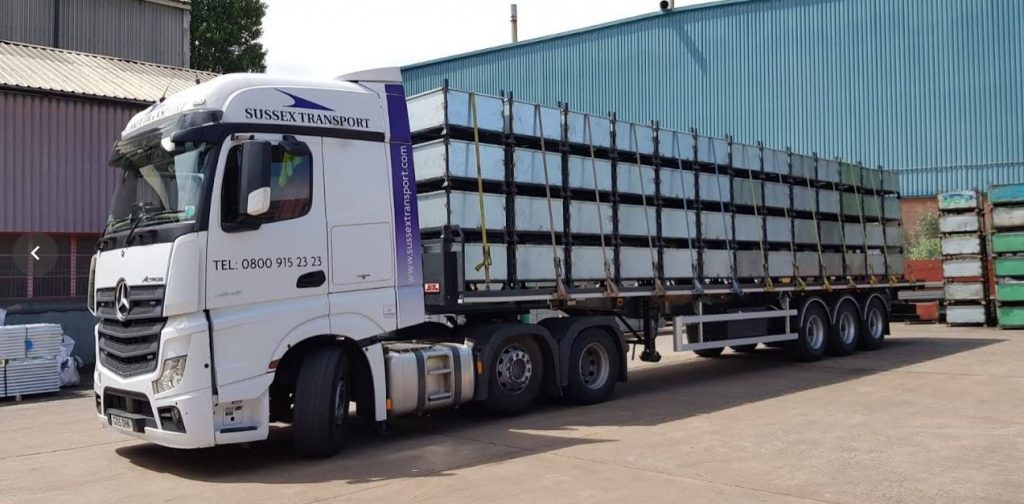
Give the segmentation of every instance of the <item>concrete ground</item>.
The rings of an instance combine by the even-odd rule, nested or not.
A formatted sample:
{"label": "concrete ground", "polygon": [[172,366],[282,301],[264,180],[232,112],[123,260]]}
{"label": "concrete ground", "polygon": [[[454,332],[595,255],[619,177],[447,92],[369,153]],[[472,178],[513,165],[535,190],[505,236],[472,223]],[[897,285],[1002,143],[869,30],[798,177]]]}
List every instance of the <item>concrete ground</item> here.
{"label": "concrete ground", "polygon": [[846,503],[897,502],[943,503],[1024,502],[1024,332],[898,325],[883,350],[807,364],[793,364],[781,350],[762,350],[753,355],[729,353],[711,361],[670,353],[657,365],[634,363],[630,379],[608,403],[583,408],[550,403],[516,418],[494,419],[471,410],[400,421],[385,436],[359,434],[339,456],[325,460],[302,460],[289,454],[289,431],[277,428],[268,443],[184,452],[143,444],[101,428],[94,418],[91,394],[28,403],[0,403],[0,502],[246,502],[531,502],[837,502]]}

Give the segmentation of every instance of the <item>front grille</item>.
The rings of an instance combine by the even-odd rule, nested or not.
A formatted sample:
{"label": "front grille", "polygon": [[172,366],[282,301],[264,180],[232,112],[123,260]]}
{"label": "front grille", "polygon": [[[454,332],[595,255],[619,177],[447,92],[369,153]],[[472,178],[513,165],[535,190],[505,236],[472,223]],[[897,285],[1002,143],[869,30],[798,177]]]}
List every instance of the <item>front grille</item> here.
{"label": "front grille", "polygon": [[124,322],[118,321],[114,297],[114,289],[100,289],[96,291],[97,316],[101,318],[98,328],[98,342],[100,363],[106,368],[123,377],[135,376],[151,372],[156,369],[159,352],[160,333],[166,322],[161,316],[164,286],[139,286],[130,288],[131,309]]}

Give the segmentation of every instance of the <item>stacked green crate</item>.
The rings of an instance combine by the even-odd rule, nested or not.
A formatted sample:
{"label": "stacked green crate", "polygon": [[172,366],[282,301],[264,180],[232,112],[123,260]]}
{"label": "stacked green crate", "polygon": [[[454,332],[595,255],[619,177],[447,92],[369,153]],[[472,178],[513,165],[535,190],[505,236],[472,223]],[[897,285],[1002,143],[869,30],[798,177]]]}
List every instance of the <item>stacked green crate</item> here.
{"label": "stacked green crate", "polygon": [[989,188],[989,199],[992,206],[992,222],[993,232],[991,238],[997,280],[996,297],[998,308],[999,325],[1003,328],[1024,328],[1024,184],[995,185]]}
{"label": "stacked green crate", "polygon": [[979,196],[975,190],[947,192],[937,196],[940,214],[941,245],[943,260],[945,310],[947,325],[983,325],[989,321],[989,288],[985,271],[985,245],[983,237],[983,221]]}

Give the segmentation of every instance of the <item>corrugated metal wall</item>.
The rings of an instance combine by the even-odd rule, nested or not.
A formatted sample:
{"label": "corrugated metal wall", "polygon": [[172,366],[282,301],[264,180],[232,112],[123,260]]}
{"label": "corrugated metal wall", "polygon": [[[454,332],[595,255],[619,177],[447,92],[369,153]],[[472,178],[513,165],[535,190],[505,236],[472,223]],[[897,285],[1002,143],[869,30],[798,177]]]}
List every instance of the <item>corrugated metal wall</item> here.
{"label": "corrugated metal wall", "polygon": [[2,0],[0,4],[0,40],[10,40],[39,45],[53,45],[53,19],[54,5],[53,1],[37,0]]}
{"label": "corrugated metal wall", "polygon": [[54,47],[54,13],[57,12],[58,28],[55,47],[181,67],[190,66],[189,27],[189,10],[147,1],[133,0],[4,0],[0,2],[0,39]]}
{"label": "corrugated metal wall", "polygon": [[178,8],[144,1],[130,0],[61,0],[60,25],[60,47],[81,51],[108,55],[181,67],[189,67],[189,26],[187,20],[190,11]]}
{"label": "corrugated metal wall", "polygon": [[[768,145],[894,167],[957,166],[905,178],[908,194],[921,194],[932,187],[953,188],[961,181],[1024,180],[1024,42],[1024,1],[1014,0],[751,0],[679,9],[606,26],[404,68],[407,87],[414,93],[439,86],[446,77],[455,87],[491,93],[511,89],[519,98],[551,103],[566,101],[581,110],[599,113],[615,110],[622,118],[641,121],[659,119],[664,126],[683,129],[693,126],[710,135],[733,134],[739,142],[763,141]],[[1003,172],[986,165],[1009,162]]]}
{"label": "corrugated metal wall", "polygon": [[0,91],[0,232],[95,233],[102,230],[113,191],[116,185],[116,171],[107,165],[110,149],[131,116],[144,107],[96,100],[81,100]]}

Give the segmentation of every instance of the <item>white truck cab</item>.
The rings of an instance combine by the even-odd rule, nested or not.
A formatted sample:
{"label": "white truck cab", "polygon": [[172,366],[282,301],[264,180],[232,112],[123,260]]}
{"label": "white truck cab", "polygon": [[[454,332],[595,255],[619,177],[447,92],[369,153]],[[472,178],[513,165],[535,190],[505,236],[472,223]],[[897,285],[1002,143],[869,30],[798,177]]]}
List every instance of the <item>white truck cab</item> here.
{"label": "white truck cab", "polygon": [[100,419],[138,437],[168,446],[189,448],[265,439],[271,407],[271,384],[290,349],[324,339],[341,340],[362,355],[373,386],[370,403],[375,421],[387,419],[382,345],[356,343],[424,321],[419,236],[405,96],[397,70],[378,70],[324,82],[251,75],[224,75],[171,97],[134,116],[114,149],[112,164],[121,170],[121,181],[95,261],[94,283],[98,364],[94,381]]}

